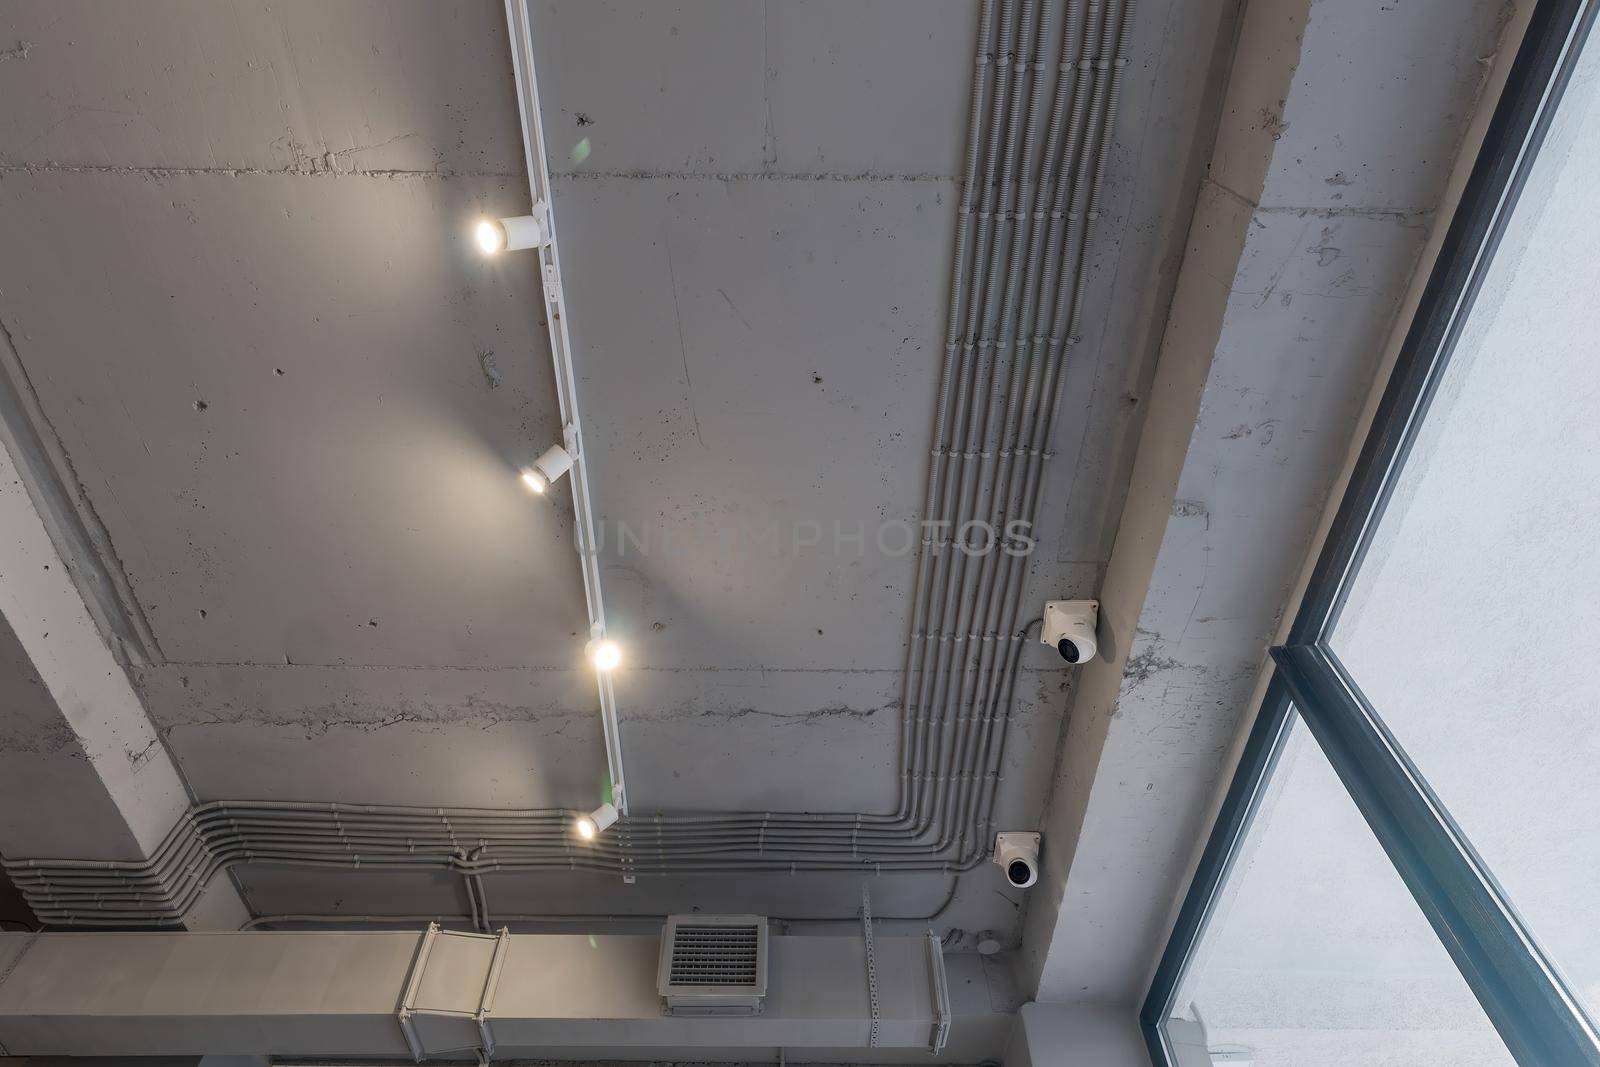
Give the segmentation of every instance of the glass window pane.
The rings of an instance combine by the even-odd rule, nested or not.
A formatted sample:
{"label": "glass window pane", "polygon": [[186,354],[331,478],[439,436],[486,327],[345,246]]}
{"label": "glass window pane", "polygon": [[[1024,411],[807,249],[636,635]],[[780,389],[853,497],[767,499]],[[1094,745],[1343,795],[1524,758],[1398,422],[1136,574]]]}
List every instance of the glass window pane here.
{"label": "glass window pane", "polygon": [[1515,1063],[1310,734],[1296,721],[1258,812],[1177,995],[1167,1029],[1177,1067],[1246,1063],[1257,1067],[1352,1067],[1358,1065],[1489,1067]]}
{"label": "glass window pane", "polygon": [[1600,672],[1594,668],[1600,646],[1600,216],[1594,200],[1600,185],[1600,48],[1591,40],[1476,300],[1423,426],[1329,643],[1502,884],[1513,903],[1595,1014],[1600,1000],[1600,818]]}

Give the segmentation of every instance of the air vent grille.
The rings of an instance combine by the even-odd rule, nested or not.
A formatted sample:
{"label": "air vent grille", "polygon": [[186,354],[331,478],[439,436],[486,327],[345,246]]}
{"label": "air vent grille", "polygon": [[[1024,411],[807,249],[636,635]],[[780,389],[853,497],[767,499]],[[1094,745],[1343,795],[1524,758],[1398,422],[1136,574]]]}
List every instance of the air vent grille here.
{"label": "air vent grille", "polygon": [[670,916],[664,932],[657,984],[671,1014],[754,1014],[760,1011],[766,988],[767,962],[767,922],[758,916],[709,916],[697,915]]}
{"label": "air vent grille", "polygon": [[698,925],[678,925],[673,941],[670,961],[669,982],[673,985],[722,985],[745,986],[753,984],[757,978],[759,930],[755,925],[718,926]]}

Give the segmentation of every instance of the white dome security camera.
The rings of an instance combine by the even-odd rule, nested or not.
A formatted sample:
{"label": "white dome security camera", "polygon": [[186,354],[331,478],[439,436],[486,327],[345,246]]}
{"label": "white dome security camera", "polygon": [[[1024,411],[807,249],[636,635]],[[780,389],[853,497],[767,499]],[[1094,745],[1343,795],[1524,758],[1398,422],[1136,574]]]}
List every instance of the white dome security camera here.
{"label": "white dome security camera", "polygon": [[1021,832],[1003,832],[996,835],[993,860],[1004,872],[1007,882],[1014,888],[1025,889],[1034,885],[1038,878],[1038,859],[1041,837],[1039,833]]}
{"label": "white dome security camera", "polygon": [[1098,602],[1094,600],[1046,601],[1041,632],[1041,642],[1056,649],[1065,661],[1075,665],[1087,662],[1095,656],[1097,649],[1096,633],[1098,620]]}

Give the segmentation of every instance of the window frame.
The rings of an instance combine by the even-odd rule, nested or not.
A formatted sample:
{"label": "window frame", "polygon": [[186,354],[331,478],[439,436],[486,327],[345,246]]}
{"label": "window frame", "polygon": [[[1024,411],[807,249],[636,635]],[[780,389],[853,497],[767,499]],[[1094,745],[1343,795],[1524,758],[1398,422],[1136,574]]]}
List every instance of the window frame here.
{"label": "window frame", "polygon": [[1436,392],[1456,341],[1596,16],[1600,0],[1540,0],[1531,17],[1480,149],[1284,643],[1271,650],[1272,675],[1140,1012],[1140,1025],[1154,1065],[1175,1067],[1163,1026],[1275,768],[1295,714],[1304,721],[1515,1059],[1524,1067],[1557,1063],[1600,1067],[1600,1031],[1437,797],[1333,653],[1328,640]]}

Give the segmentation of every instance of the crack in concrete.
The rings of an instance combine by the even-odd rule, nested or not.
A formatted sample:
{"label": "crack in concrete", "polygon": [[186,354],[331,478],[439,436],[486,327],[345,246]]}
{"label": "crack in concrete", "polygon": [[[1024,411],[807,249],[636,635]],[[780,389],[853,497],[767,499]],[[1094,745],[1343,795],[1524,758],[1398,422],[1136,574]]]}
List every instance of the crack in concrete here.
{"label": "crack in concrete", "polygon": [[960,184],[960,176],[925,172],[899,173],[871,172],[790,172],[768,171],[719,173],[644,169],[635,169],[552,172],[552,179],[593,180],[661,180],[695,182],[843,182],[848,183],[931,182]]}
{"label": "crack in concrete", "polygon": [[1202,518],[1204,522],[1204,529],[1210,531],[1211,515],[1206,505],[1202,502],[1178,499],[1174,501],[1171,510],[1172,516],[1178,518]]}
{"label": "crack in concrete", "polygon": [[693,396],[694,389],[687,359],[687,352],[682,323],[680,305],[675,279],[674,261],[669,232],[663,236],[669,273],[669,284],[673,298],[675,320],[685,381],[686,398],[693,421],[695,437],[702,448],[708,448],[702,436],[701,426]]}
{"label": "crack in concrete", "polygon": [[[229,709],[180,718],[165,716],[159,731],[164,738],[185,727],[234,726],[300,730],[311,740],[339,729],[371,734],[398,725],[429,727],[475,726],[485,731],[506,722],[539,726],[554,725],[541,736],[567,736],[569,726],[587,723],[598,727],[599,717],[595,711],[565,708],[518,706],[469,698],[464,704],[445,706],[401,704],[397,707],[375,708],[366,716],[336,702],[286,714],[258,714],[246,709]],[[754,716],[777,720],[780,726],[802,725],[824,720],[867,720],[897,704],[862,709],[843,705],[792,713],[769,711],[752,707],[714,708],[686,705],[657,714],[644,713],[628,717],[638,723],[702,720],[730,721]]]}
{"label": "crack in concrete", "polygon": [[735,708],[703,708],[686,706],[658,715],[645,717],[652,721],[674,721],[690,719],[713,719],[729,721],[753,716],[778,720],[784,726],[804,724],[821,720],[848,718],[862,720],[875,716],[882,708],[878,707],[859,709],[846,706],[825,707],[806,712],[789,713],[764,710],[750,707]]}
{"label": "crack in concrete", "polygon": [[326,165],[326,157],[337,155],[331,152],[322,157],[312,157],[278,168],[244,167],[189,167],[81,164],[53,162],[0,162],[0,174],[81,174],[141,177],[150,180],[195,176],[212,176],[236,178],[259,177],[364,178],[402,182],[425,182],[480,178],[491,179],[522,179],[522,173],[487,171],[459,171],[440,169],[422,171],[391,169],[346,168]]}
{"label": "crack in concrete", "polygon": [[747,666],[692,666],[676,667],[638,666],[628,668],[633,672],[683,673],[776,674],[824,674],[851,675],[902,674],[904,669],[899,667],[885,668],[779,667],[764,665]]}
{"label": "crack in concrete", "polygon": [[1127,683],[1126,690],[1131,691],[1161,673],[1179,669],[1185,666],[1174,659],[1157,655],[1156,647],[1151,647],[1128,658],[1123,676]]}
{"label": "crack in concrete", "polygon": [[80,737],[64,720],[52,723],[42,724],[37,729],[15,729],[0,736],[0,754],[7,755],[53,756],[62,755],[84,760],[88,759]]}
{"label": "crack in concrete", "polygon": [[159,749],[159,738],[153,738],[143,749],[136,751],[131,748],[124,748],[131,770],[136,772],[149,761]]}
{"label": "crack in concrete", "polygon": [[[362,671],[425,671],[493,673],[512,672],[572,672],[580,668],[559,666],[523,665],[487,665],[483,666],[438,664],[372,664],[293,661],[181,661],[169,660],[160,665],[165,668],[192,669],[226,669],[253,668],[287,670],[310,669]],[[630,668],[634,670],[642,670],[651,668]]]}
{"label": "crack in concrete", "polygon": [[306,145],[293,139],[292,132],[280,142],[285,143],[292,159],[292,168],[298,173],[304,174],[341,173],[359,173],[363,168],[344,166],[340,161],[355,155],[380,148],[416,136],[411,133],[401,134],[373,144],[359,145],[344,149],[330,149],[325,144],[320,152],[313,151]]}
{"label": "crack in concrete", "polygon": [[[177,669],[230,669],[253,668],[284,670],[310,669],[364,671],[428,671],[484,673],[570,673],[588,668],[542,665],[380,664],[310,662],[302,661],[189,661],[167,660],[156,666]],[[901,667],[870,668],[782,667],[756,664],[749,666],[698,665],[675,667],[636,665],[628,667],[630,673],[695,674],[819,674],[852,675],[902,674]],[[1035,669],[1025,665],[1023,669]]]}
{"label": "crack in concrete", "polygon": [[315,739],[338,729],[370,734],[400,725],[427,727],[475,726],[487,731],[504,723],[560,724],[543,736],[564,736],[567,727],[578,721],[600,722],[596,712],[551,707],[537,708],[468,699],[464,705],[443,706],[402,704],[397,707],[372,709],[372,714],[365,715],[333,703],[288,714],[256,714],[244,709],[229,713],[212,712],[187,718],[167,718],[159,729],[164,738],[185,727],[234,726],[301,730],[307,739]]}
{"label": "crack in concrete", "polygon": [[1409,209],[1357,206],[1323,207],[1283,205],[1257,205],[1256,210],[1262,214],[1280,214],[1306,218],[1358,218],[1382,221],[1392,221],[1404,225],[1414,225],[1429,219],[1436,213],[1431,209]]}
{"label": "crack in concrete", "polygon": [[478,354],[478,360],[489,389],[496,389],[502,384],[503,376],[498,367],[494,352],[490,350],[480,350]]}
{"label": "crack in concrete", "polygon": [[763,170],[768,171],[776,164],[778,155],[771,100],[771,91],[774,72],[770,58],[772,37],[771,26],[771,0],[764,0],[762,15],[763,50],[762,59],[762,88],[764,115]]}
{"label": "crack in concrete", "polygon": [[1208,176],[1204,182],[1259,214],[1329,219],[1358,218],[1396,222],[1403,225],[1415,225],[1431,219],[1436,212],[1432,209],[1411,209],[1363,206],[1339,206],[1327,207],[1284,205],[1266,205]]}

